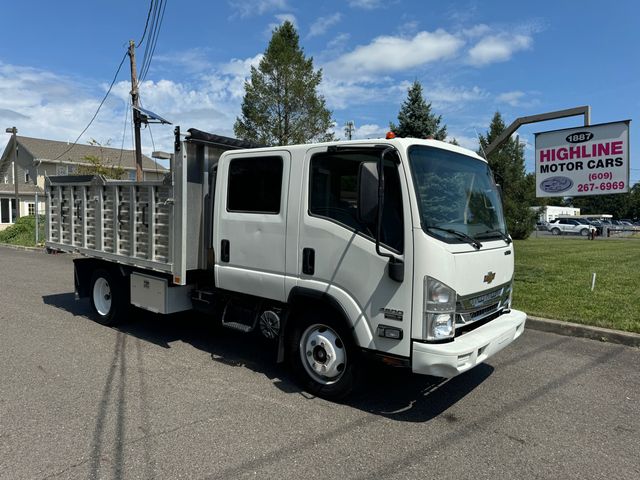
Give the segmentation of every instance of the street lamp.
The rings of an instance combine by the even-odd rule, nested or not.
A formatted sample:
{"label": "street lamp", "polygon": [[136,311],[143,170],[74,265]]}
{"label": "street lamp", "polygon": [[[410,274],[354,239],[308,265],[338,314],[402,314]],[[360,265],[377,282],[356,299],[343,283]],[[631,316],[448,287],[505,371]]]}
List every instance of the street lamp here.
{"label": "street lamp", "polygon": [[36,159],[33,161],[33,165],[35,168],[35,175],[34,179],[35,191],[35,206],[34,210],[35,218],[35,243],[37,247],[39,240],[39,216],[38,193],[38,167],[42,161],[40,159]]}
{"label": "street lamp", "polygon": [[174,154],[162,151],[153,151],[152,154],[152,158],[157,159],[169,160],[169,169],[171,174],[173,174],[173,170]]}
{"label": "street lamp", "polygon": [[17,152],[17,143],[16,136],[18,131],[16,127],[6,128],[6,133],[12,134],[13,147],[13,161],[14,171],[13,176],[15,193],[16,213],[14,217],[14,224],[16,219],[20,217],[20,209],[19,196],[18,181]]}

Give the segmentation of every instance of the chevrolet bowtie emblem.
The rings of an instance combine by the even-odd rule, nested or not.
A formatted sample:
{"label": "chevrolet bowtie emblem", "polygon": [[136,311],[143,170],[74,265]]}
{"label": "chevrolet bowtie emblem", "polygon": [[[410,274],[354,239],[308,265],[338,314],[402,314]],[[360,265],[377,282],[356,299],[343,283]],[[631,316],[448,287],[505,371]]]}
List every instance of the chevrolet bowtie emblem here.
{"label": "chevrolet bowtie emblem", "polygon": [[493,272],[489,271],[484,277],[483,281],[488,284],[490,284],[495,278],[496,274]]}

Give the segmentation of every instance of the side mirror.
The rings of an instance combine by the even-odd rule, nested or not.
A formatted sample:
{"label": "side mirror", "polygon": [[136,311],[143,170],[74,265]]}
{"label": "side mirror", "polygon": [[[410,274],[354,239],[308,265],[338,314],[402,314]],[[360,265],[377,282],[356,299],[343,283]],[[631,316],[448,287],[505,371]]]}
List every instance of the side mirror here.
{"label": "side mirror", "polygon": [[379,180],[377,164],[372,162],[362,162],[359,167],[358,176],[358,206],[357,215],[360,222],[367,225],[375,224],[377,220],[378,204],[378,190]]}

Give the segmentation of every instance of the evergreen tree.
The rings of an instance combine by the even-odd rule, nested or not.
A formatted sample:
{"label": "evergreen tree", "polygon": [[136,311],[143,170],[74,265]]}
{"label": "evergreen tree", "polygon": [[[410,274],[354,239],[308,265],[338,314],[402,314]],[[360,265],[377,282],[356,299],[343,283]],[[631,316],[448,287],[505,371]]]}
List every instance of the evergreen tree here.
{"label": "evergreen tree", "polygon": [[[526,175],[525,168],[524,147],[517,140],[510,138],[501,146],[490,154],[488,160],[490,166],[493,171],[497,181],[502,187],[504,211],[509,232],[514,239],[526,239],[534,229],[536,217],[536,213],[529,208],[535,204],[535,178],[532,174]],[[482,149],[486,149],[506,128],[500,113],[496,111],[486,136],[480,135],[481,150],[477,153],[482,154]]]}
{"label": "evergreen tree", "polygon": [[446,125],[440,126],[442,116],[437,116],[431,112],[431,103],[426,103],[423,97],[423,91],[421,85],[416,79],[408,90],[407,98],[402,105],[398,115],[398,126],[390,122],[390,128],[393,133],[400,137],[408,137],[421,138],[432,137],[438,140],[444,140],[446,137]]}
{"label": "evergreen tree", "polygon": [[237,118],[234,127],[235,135],[239,138],[267,145],[283,145],[303,143],[311,141],[328,141],[333,139],[333,133],[328,130],[332,127],[331,112],[325,107],[325,100],[316,90],[322,79],[322,70],[314,71],[312,58],[306,58],[299,44],[299,36],[291,22],[287,21],[276,28],[258,68],[252,67],[250,80],[245,82],[245,93],[242,105],[241,116]]}

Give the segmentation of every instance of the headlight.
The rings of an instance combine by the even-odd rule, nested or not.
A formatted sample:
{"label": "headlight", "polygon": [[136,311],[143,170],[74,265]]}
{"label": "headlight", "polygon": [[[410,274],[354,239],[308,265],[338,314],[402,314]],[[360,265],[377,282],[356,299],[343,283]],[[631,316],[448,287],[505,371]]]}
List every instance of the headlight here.
{"label": "headlight", "polygon": [[451,338],[455,335],[455,322],[456,292],[445,284],[427,275],[424,280],[424,339],[433,341]]}

